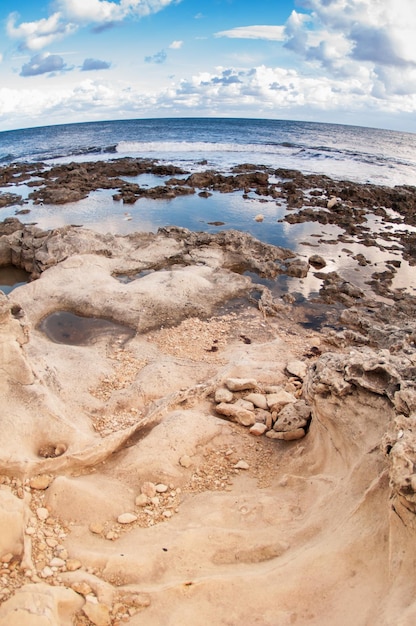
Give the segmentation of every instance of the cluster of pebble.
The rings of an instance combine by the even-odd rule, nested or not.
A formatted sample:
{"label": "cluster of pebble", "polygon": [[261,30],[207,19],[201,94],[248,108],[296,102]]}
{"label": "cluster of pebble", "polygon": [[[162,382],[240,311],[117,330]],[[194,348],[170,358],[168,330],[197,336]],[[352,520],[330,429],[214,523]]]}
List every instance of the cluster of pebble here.
{"label": "cluster of pebble", "polygon": [[267,385],[261,386],[254,378],[228,378],[221,386],[216,389],[214,396],[217,413],[248,428],[253,435],[260,436],[264,434],[267,438],[289,441],[299,439],[305,436],[311,419],[311,410],[308,404],[301,398],[302,392],[302,379],[306,372],[306,366],[300,360],[287,365],[287,371],[294,374],[285,386],[275,385]]}

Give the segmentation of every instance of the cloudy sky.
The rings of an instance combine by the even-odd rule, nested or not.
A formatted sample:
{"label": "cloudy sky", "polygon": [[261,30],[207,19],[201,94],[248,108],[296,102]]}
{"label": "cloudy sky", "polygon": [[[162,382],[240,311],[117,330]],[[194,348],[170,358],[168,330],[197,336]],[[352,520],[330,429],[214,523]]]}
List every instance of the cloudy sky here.
{"label": "cloudy sky", "polygon": [[416,0],[50,0],[0,0],[0,130],[69,122],[150,117],[249,117],[322,121],[381,127],[416,132]]}

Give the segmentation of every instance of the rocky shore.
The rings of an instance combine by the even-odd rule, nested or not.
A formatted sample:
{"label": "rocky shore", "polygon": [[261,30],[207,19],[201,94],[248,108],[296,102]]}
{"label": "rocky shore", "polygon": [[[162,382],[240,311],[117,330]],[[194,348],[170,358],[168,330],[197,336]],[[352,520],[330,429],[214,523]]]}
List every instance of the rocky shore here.
{"label": "rocky shore", "polygon": [[[414,580],[416,492],[416,299],[409,290],[393,287],[397,263],[391,263],[390,275],[375,271],[365,288],[327,269],[327,260],[319,251],[308,257],[260,241],[233,229],[213,234],[166,226],[155,233],[104,235],[74,225],[47,231],[10,217],[0,224],[0,267],[14,266],[28,272],[30,282],[0,297],[0,378],[2,433],[0,452],[0,626],[111,625],[232,624],[348,626],[409,626],[415,622]],[[374,238],[363,216],[373,213],[387,226],[374,244],[385,249],[393,247],[410,266],[415,264],[414,226],[415,188],[381,188],[244,165],[228,176],[210,171],[197,174],[163,170],[172,179],[158,191],[140,188],[119,178],[162,167],[153,162],[122,158],[116,162],[59,166],[13,165],[0,170],[3,188],[21,179],[34,186],[32,201],[58,203],[86,196],[93,189],[112,188],[124,203],[134,202],[141,194],[226,193],[238,189],[272,200],[285,197],[288,221],[313,220],[342,226],[341,245],[353,237],[372,245]],[[299,304],[289,293],[279,295],[269,284],[279,275],[302,281],[312,274],[322,281],[316,301]],[[315,311],[325,312],[323,324],[312,327],[305,323]],[[13,192],[1,194],[0,203],[17,203]],[[358,258],[357,267],[368,268],[366,258]]]}

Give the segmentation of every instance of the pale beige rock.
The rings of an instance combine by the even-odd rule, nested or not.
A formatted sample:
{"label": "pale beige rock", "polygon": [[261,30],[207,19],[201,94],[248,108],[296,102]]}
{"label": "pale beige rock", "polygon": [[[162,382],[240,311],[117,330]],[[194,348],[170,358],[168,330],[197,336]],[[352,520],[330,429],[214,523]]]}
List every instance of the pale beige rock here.
{"label": "pale beige rock", "polygon": [[256,393],[251,393],[243,398],[247,401],[251,402],[254,406],[267,411],[268,407],[267,400],[265,395],[264,394]]}
{"label": "pale beige rock", "polygon": [[250,429],[250,433],[256,436],[260,436],[264,434],[268,429],[267,425],[263,423],[257,422],[257,423],[253,425]]}
{"label": "pale beige rock", "polygon": [[234,397],[232,392],[228,389],[224,387],[221,387],[217,389],[216,388],[214,398],[217,403],[226,402],[232,402]]}
{"label": "pale beige rock", "polygon": [[29,483],[31,488],[33,489],[40,490],[44,490],[48,488],[52,482],[53,481],[53,477],[48,475],[39,475],[31,478]]}
{"label": "pale beige rock", "polygon": [[235,469],[249,470],[249,465],[246,461],[242,460],[239,460],[234,466]]}
{"label": "pale beige rock", "polygon": [[271,411],[279,412],[285,405],[296,402],[296,397],[292,394],[288,392],[281,388],[280,391],[276,393],[266,395],[267,404]]}
{"label": "pale beige rock", "polygon": [[71,589],[59,586],[50,586],[45,583],[39,583],[22,586],[14,595],[0,606],[0,626],[73,626],[74,615],[80,610],[84,603],[83,599]]}
{"label": "pale beige rock", "polygon": [[257,382],[255,379],[241,378],[228,378],[225,382],[226,387],[231,391],[239,391],[257,389]]}
{"label": "pale beige rock", "polygon": [[228,417],[244,426],[252,426],[255,422],[255,414],[247,409],[236,406],[233,404],[220,403],[216,408],[217,413]]}
{"label": "pale beige rock", "polygon": [[150,498],[155,496],[157,492],[156,489],[156,485],[151,482],[147,481],[141,485],[141,493],[145,495]]}
{"label": "pale beige rock", "polygon": [[136,515],[127,512],[127,513],[122,514],[117,517],[117,522],[124,525],[130,524],[134,522],[138,519]]}
{"label": "pale beige rock", "polygon": [[95,626],[110,626],[111,622],[111,616],[109,607],[103,604],[99,603],[95,603],[87,601],[82,609],[84,613],[92,623]]}
{"label": "pale beige rock", "polygon": [[10,553],[16,556],[21,556],[23,552],[24,542],[24,536],[25,530],[24,526],[25,506],[22,500],[14,496],[6,487],[5,489],[0,489],[0,557]]}
{"label": "pale beige rock", "polygon": [[66,560],[66,566],[67,570],[71,572],[79,569],[82,567],[82,563],[77,559],[71,559],[73,558]]}
{"label": "pale beige rock", "polygon": [[141,507],[146,506],[148,502],[149,499],[147,495],[143,493],[140,493],[135,499],[135,505]]}
{"label": "pale beige rock", "polygon": [[168,486],[162,483],[157,483],[155,487],[157,493],[164,493],[168,490]]}
{"label": "pale beige rock", "polygon": [[307,371],[307,366],[304,361],[296,360],[291,360],[286,365],[286,369],[288,373],[302,380],[305,378]]}
{"label": "pale beige rock", "polygon": [[187,455],[183,455],[179,460],[179,463],[182,467],[187,468],[191,467],[192,463],[192,459]]}
{"label": "pale beige rock", "polygon": [[39,520],[42,521],[46,521],[48,518],[50,514],[48,509],[45,507],[38,507],[36,510],[36,514]]}

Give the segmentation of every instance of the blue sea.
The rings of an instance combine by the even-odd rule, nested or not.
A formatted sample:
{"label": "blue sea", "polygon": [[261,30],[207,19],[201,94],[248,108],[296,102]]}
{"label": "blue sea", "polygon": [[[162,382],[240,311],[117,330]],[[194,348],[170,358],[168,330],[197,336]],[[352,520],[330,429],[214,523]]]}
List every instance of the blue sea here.
{"label": "blue sea", "polygon": [[[243,119],[145,119],[72,124],[0,132],[0,166],[15,162],[43,162],[48,165],[73,161],[93,161],[132,157],[152,158],[162,163],[176,164],[189,172],[214,169],[227,174],[234,165],[246,163],[298,170],[306,174],[324,174],[332,178],[387,186],[416,185],[416,134],[350,126],[295,121]],[[208,199],[195,195],[166,200],[141,199],[127,207],[111,198],[115,190],[98,190],[82,201],[58,206],[33,204],[27,198],[32,188],[16,182],[16,188],[8,187],[0,190],[21,194],[30,213],[17,215],[24,223],[35,223],[42,228],[54,228],[68,224],[78,224],[102,232],[125,234],[135,231],[155,232],[161,226],[172,224],[192,229],[213,232],[228,228],[243,230],[264,241],[290,248],[305,256],[316,251],[328,257],[328,269],[350,275],[356,268],[349,254],[327,242],[333,241],[342,232],[338,227],[309,223],[290,225],[282,221],[286,211],[284,204],[267,201],[252,195],[246,199],[241,192],[226,194],[215,193]],[[383,254],[378,247],[364,249],[358,242],[348,246],[356,254],[363,251],[366,257],[383,267],[390,253]],[[413,269],[403,262],[394,287],[416,288]],[[163,185],[163,178],[145,174],[130,180],[144,186]],[[1,208],[0,219],[16,215],[22,206]],[[302,287],[306,294],[314,291],[318,283],[312,279]],[[375,232],[384,226],[369,216],[369,224]],[[253,219],[260,212],[264,218],[261,223]],[[220,227],[211,222],[224,222]]]}
{"label": "blue sea", "polygon": [[297,169],[305,173],[321,173],[335,178],[389,185],[405,184],[416,185],[416,134],[351,126],[294,121],[272,120],[192,118],[188,119],[151,119],[114,121],[61,125],[0,132],[0,165],[16,161],[60,161],[94,159],[107,159],[126,156],[155,158],[193,169],[200,160],[208,160],[208,167],[226,171],[232,166],[244,162],[248,162],[276,167]]}

